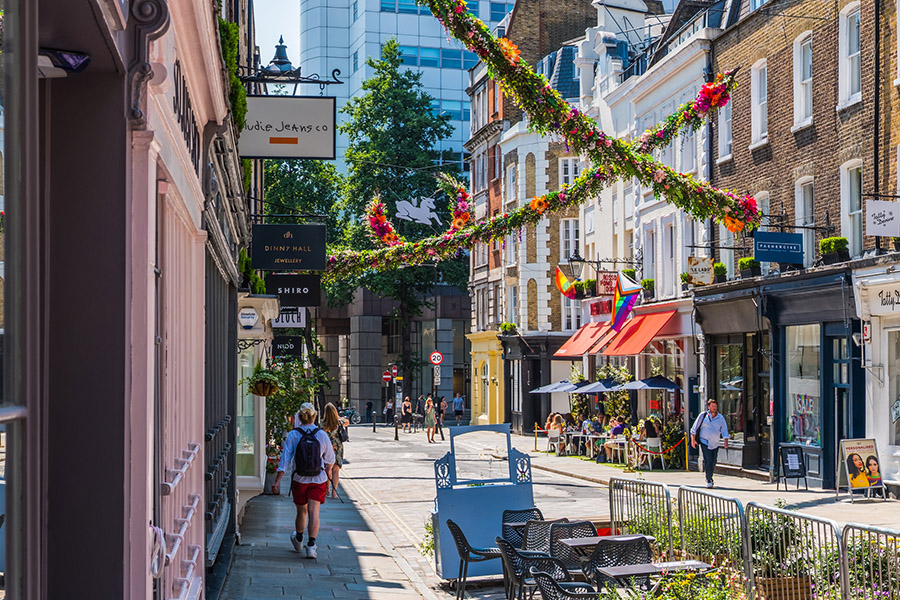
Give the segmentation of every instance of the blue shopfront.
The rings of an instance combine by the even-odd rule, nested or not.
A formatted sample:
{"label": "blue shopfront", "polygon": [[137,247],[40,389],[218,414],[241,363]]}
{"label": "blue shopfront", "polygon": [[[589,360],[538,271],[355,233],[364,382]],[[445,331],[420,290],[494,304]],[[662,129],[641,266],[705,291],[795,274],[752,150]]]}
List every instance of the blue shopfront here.
{"label": "blue shopfront", "polygon": [[841,266],[828,267],[725,283],[694,291],[697,320],[705,334],[704,349],[707,364],[705,387],[708,398],[716,398],[735,435],[737,455],[727,461],[746,469],[764,469],[775,477],[780,446],[802,446],[811,484],[833,489],[834,485],[837,440],[865,435],[865,390],[860,348],[853,339],[860,332],[849,269]]}

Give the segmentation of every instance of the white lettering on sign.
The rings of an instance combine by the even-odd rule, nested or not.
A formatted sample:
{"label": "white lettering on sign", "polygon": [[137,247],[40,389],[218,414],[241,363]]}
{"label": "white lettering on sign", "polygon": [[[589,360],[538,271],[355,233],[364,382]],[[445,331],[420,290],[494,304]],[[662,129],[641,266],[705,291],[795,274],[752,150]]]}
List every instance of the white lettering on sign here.
{"label": "white lettering on sign", "polygon": [[866,235],[875,236],[888,236],[893,237],[900,236],[900,203],[893,201],[866,199]]}

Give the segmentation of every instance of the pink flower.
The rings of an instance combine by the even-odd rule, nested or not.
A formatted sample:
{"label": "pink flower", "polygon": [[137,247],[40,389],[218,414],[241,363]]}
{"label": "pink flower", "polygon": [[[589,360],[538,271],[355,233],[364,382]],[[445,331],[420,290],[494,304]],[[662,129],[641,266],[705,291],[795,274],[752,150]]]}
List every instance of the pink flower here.
{"label": "pink flower", "polygon": [[653,177],[655,182],[660,183],[664,180],[666,176],[665,172],[661,169],[659,169],[654,173],[654,177]]}
{"label": "pink flower", "polygon": [[455,11],[458,15],[459,14],[463,12],[463,8],[461,5],[457,5],[455,9]]}

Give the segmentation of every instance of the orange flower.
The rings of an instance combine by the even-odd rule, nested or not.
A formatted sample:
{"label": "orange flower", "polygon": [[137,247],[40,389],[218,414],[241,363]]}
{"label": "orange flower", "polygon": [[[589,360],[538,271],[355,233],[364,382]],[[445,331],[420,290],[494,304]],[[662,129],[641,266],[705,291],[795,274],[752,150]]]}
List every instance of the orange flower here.
{"label": "orange flower", "polygon": [[500,38],[499,44],[503,53],[513,64],[519,61],[520,51],[516,45],[507,38]]}
{"label": "orange flower", "polygon": [[385,243],[390,244],[397,241],[398,237],[396,233],[392,232],[385,234],[382,239]]}
{"label": "orange flower", "polygon": [[462,228],[465,226],[465,222],[466,221],[461,218],[457,218],[453,220],[452,225],[453,229],[457,230]]}
{"label": "orange flower", "polygon": [[742,231],[744,227],[744,223],[737,219],[727,216],[724,219],[724,223],[729,232],[736,233]]}
{"label": "orange flower", "polygon": [[463,212],[460,216],[459,218],[464,222],[462,223],[467,223],[470,219],[470,213],[468,212]]}
{"label": "orange flower", "polygon": [[386,220],[386,216],[383,214],[377,214],[376,217],[379,223],[384,223]]}
{"label": "orange flower", "polygon": [[549,203],[544,198],[540,197],[534,197],[530,204],[530,208],[535,211],[541,214],[549,207]]}

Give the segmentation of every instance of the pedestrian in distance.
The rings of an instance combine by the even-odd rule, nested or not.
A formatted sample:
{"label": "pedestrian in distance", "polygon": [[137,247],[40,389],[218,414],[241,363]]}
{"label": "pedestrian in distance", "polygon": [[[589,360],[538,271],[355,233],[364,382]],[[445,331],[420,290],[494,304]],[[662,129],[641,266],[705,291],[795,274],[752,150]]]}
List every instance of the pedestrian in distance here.
{"label": "pedestrian in distance", "polygon": [[426,400],[424,395],[420,395],[417,400],[415,408],[415,427],[416,431],[423,427],[424,422],[425,408]]}
{"label": "pedestrian in distance", "polygon": [[720,438],[722,437],[724,449],[728,449],[729,432],[724,416],[717,412],[718,405],[716,400],[710,399],[707,403],[707,410],[697,417],[691,429],[692,448],[697,448],[699,437],[699,442],[703,459],[707,488],[714,488],[713,476],[716,464]]}
{"label": "pedestrian in distance", "polygon": [[436,413],[433,400],[430,396],[426,401],[424,413],[424,418],[428,443],[436,443],[434,439],[436,420]]}
{"label": "pedestrian in distance", "polygon": [[[306,402],[301,405],[294,418],[295,429],[288,433],[272,490],[275,495],[280,494],[280,482],[285,472],[293,462],[294,468],[292,475],[290,491],[296,508],[295,530],[290,539],[295,551],[301,552],[308,558],[317,559],[316,537],[319,529],[319,513],[321,504],[325,501],[327,485],[335,459],[332,443],[327,433],[315,425],[316,411],[312,403]],[[308,529],[308,544],[303,546],[303,534]]]}
{"label": "pedestrian in distance", "polygon": [[344,429],[349,423],[341,419],[335,406],[330,402],[325,405],[324,416],[322,423],[322,429],[327,433],[332,445],[335,459],[329,478],[331,485],[331,490],[330,497],[334,499],[338,498],[337,491],[337,487],[339,483],[339,473],[343,463],[343,455]]}
{"label": "pedestrian in distance", "polygon": [[385,405],[384,411],[385,419],[385,424],[389,424],[393,422],[394,416],[394,407],[392,399],[388,399]]}
{"label": "pedestrian in distance", "polygon": [[407,395],[401,405],[401,422],[403,426],[403,431],[409,433],[411,432],[412,418],[413,420],[412,409],[412,403]]}
{"label": "pedestrian in distance", "polygon": [[440,426],[443,426],[445,416],[448,405],[446,401],[445,396],[440,396],[440,400],[438,414],[438,422]]}
{"label": "pedestrian in distance", "polygon": [[456,425],[459,426],[463,415],[465,406],[465,402],[460,393],[458,391],[452,402],[453,406],[454,413],[456,421]]}

